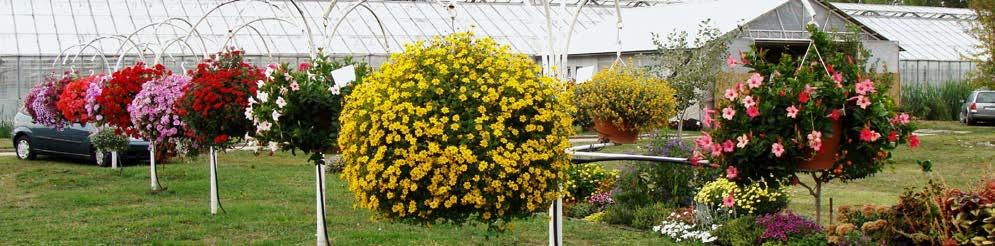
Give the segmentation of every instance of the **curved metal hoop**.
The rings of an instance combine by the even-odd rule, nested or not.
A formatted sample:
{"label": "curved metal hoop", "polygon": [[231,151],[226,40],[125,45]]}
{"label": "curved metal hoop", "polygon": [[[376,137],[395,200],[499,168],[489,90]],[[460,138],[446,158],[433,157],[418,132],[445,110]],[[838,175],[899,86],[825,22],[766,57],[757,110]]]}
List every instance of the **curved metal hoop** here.
{"label": "curved metal hoop", "polygon": [[245,28],[249,28],[249,29],[254,31],[263,43],[263,45],[266,50],[269,57],[273,58],[272,54],[269,48],[269,44],[267,43],[264,35],[256,28],[252,24],[257,22],[268,21],[276,21],[285,22],[291,25],[298,27],[295,23],[281,18],[269,17],[265,17],[252,20],[241,25],[229,32],[229,34],[221,48],[223,50],[234,38],[236,34]]}
{"label": "curved metal hoop", "polygon": [[[390,49],[388,37],[389,37],[387,32],[383,25],[383,24],[378,15],[368,6],[364,3],[368,0],[361,0],[347,8],[345,13],[338,20],[333,27],[332,32],[328,35],[326,39],[329,39],[335,35],[339,26],[348,16],[352,12],[359,7],[362,7],[372,14],[377,22],[383,36],[383,42],[382,44],[385,51],[390,52]],[[322,18],[327,22],[327,14]],[[330,13],[331,5],[329,8],[327,13]]]}
{"label": "curved metal hoop", "polygon": [[[275,9],[280,10],[280,12],[285,12],[280,7],[266,0],[229,0],[229,1],[221,3],[212,8],[208,11],[195,22],[190,31],[184,38],[189,38],[200,24],[211,14],[224,6],[235,3],[245,1],[259,2],[264,3]],[[304,26],[303,30],[306,36],[305,36],[308,42],[309,52],[310,57],[314,57],[315,53],[314,44],[310,27],[307,23],[307,19],[302,10],[295,0],[289,0],[296,9],[300,18],[302,24],[297,26],[299,27]],[[205,49],[205,58],[208,56]]]}

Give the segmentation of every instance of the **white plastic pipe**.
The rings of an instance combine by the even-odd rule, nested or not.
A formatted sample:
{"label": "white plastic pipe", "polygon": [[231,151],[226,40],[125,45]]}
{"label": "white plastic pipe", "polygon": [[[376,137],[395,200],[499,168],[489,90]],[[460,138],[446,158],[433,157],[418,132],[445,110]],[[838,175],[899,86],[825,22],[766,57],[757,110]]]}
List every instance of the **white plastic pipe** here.
{"label": "white plastic pipe", "polygon": [[319,164],[320,165],[315,165],[316,183],[316,223],[317,227],[316,232],[316,245],[321,246],[327,246],[327,241],[325,223],[324,199],[323,189],[324,191],[323,165]]}
{"label": "white plastic pipe", "polygon": [[[117,169],[118,167],[118,152],[116,151],[112,151],[111,154],[111,165],[112,169]],[[102,156],[98,158],[103,158]]]}
{"label": "white plastic pipe", "polygon": [[152,191],[158,191],[160,187],[159,188],[157,177],[156,165],[155,154],[155,144],[154,140],[149,142],[150,162],[150,167],[151,187]]}
{"label": "white plastic pipe", "polygon": [[563,233],[562,229],[563,227],[562,196],[552,203],[549,212],[550,219],[548,228],[549,232],[548,237],[549,235],[548,241],[550,246],[559,246],[563,245]]}
{"label": "white plastic pipe", "polygon": [[210,206],[211,214],[217,214],[219,206],[218,187],[218,182],[216,174],[217,166],[217,162],[215,148],[211,146],[209,154],[209,161],[210,183]]}

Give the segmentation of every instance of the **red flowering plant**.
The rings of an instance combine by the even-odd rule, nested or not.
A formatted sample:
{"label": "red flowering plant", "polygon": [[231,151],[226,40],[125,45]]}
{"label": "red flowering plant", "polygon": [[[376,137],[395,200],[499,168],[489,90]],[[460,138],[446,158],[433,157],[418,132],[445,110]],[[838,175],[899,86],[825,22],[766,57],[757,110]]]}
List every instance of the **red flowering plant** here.
{"label": "red flowering plant", "polygon": [[192,78],[185,86],[183,96],[176,102],[175,109],[187,126],[184,134],[200,147],[213,146],[224,148],[231,146],[238,139],[254,130],[253,123],[243,115],[249,104],[249,97],[255,94],[257,89],[257,82],[264,79],[261,69],[243,61],[243,50],[229,49],[224,52],[218,53],[200,63],[195,70],[188,71]]}
{"label": "red flowering plant", "polygon": [[[295,69],[290,64],[270,65],[265,72],[266,77],[250,100],[250,104],[244,115],[254,123],[256,130],[252,135],[258,140],[260,145],[268,145],[271,154],[276,150],[278,142],[284,150],[294,151],[298,150],[311,154],[310,159],[316,163],[321,159],[321,153],[337,152],[337,140],[339,133],[339,114],[344,103],[344,99],[371,69],[364,63],[356,62],[349,58],[338,60],[320,54],[309,63],[298,64]],[[332,71],[350,65],[355,66],[355,80],[347,85],[333,80]]]}
{"label": "red flowering plant", "polygon": [[[811,160],[818,154],[836,149],[836,153],[829,153],[831,168],[824,170],[804,170],[822,172],[816,182],[827,182],[832,179],[846,180],[863,178],[879,172],[885,164],[892,162],[890,151],[905,142],[915,148],[920,140],[912,133],[914,129],[907,114],[896,112],[894,100],[887,94],[892,83],[891,75],[878,73],[867,65],[868,53],[854,35],[840,35],[832,37],[810,25],[811,43],[806,54],[798,60],[785,53],[777,64],[766,61],[766,50],[753,51],[744,55],[741,63],[752,70],[750,78],[724,91],[724,98],[717,103],[717,110],[710,111],[704,121],[713,128],[697,141],[696,158],[706,158],[734,175],[729,178],[741,183],[750,183],[765,180],[775,185],[783,181],[797,182],[798,164]],[[839,134],[840,146],[830,146],[829,138]],[[834,122],[838,123],[840,130],[834,130]]]}
{"label": "red flowering plant", "polygon": [[101,76],[89,76],[76,79],[69,83],[62,92],[56,104],[56,106],[62,114],[65,120],[69,123],[74,123],[85,124],[90,122],[90,116],[86,109],[86,102],[87,91],[90,87],[92,83],[98,83]]}
{"label": "red flowering plant", "polygon": [[170,75],[170,71],[160,64],[148,68],[143,62],[139,62],[135,65],[115,72],[102,88],[100,95],[94,98],[99,105],[100,114],[103,119],[101,123],[115,127],[123,131],[126,135],[138,137],[133,127],[128,109],[134,98],[142,89],[142,85],[148,81]]}

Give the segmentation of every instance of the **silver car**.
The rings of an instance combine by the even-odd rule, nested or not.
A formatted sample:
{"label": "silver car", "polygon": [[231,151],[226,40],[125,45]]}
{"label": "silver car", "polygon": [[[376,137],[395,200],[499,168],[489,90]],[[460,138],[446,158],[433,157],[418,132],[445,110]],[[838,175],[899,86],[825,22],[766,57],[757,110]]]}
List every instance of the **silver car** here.
{"label": "silver car", "polygon": [[995,122],[995,91],[989,90],[976,90],[971,93],[967,100],[963,101],[960,114],[960,121],[965,124],[972,125],[976,124],[978,121]]}
{"label": "silver car", "polygon": [[[101,166],[110,165],[110,154],[100,152],[91,145],[89,135],[97,130],[92,124],[83,125],[73,124],[62,130],[58,130],[34,123],[32,119],[23,108],[14,117],[14,128],[12,133],[16,155],[19,159],[32,160],[39,154],[59,156],[92,161]],[[131,139],[128,150],[121,155],[122,164],[138,163],[149,160],[148,142],[137,139]]]}

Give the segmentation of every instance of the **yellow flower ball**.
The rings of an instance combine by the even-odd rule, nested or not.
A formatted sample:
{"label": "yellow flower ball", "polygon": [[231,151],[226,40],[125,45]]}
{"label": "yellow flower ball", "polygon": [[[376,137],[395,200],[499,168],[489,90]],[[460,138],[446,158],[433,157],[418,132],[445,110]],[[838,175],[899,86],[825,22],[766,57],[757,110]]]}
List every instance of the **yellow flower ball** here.
{"label": "yellow flower ball", "polygon": [[349,97],[340,117],[342,131],[337,141],[343,148],[342,156],[345,166],[342,175],[356,199],[356,206],[372,210],[380,217],[430,223],[445,221],[461,222],[469,220],[479,220],[498,229],[513,218],[529,216],[548,207],[552,200],[558,197],[557,186],[565,179],[570,157],[563,151],[570,146],[568,138],[573,135],[571,94],[560,80],[540,76],[540,69],[527,55],[512,53],[507,46],[500,46],[489,38],[477,39],[469,32],[408,44],[402,53],[392,54],[390,60],[356,87]]}

